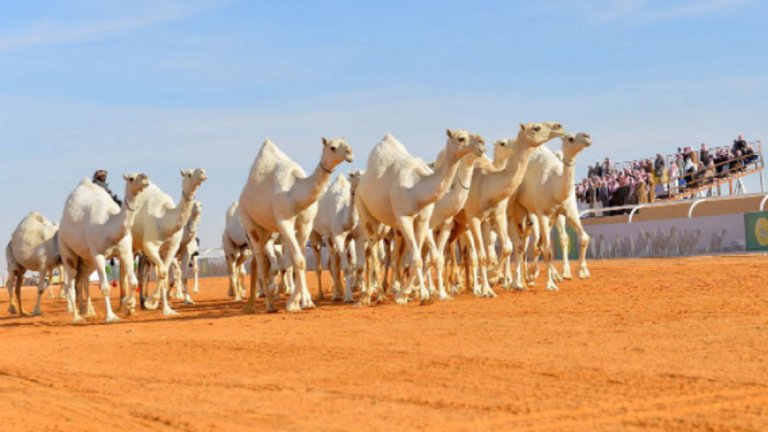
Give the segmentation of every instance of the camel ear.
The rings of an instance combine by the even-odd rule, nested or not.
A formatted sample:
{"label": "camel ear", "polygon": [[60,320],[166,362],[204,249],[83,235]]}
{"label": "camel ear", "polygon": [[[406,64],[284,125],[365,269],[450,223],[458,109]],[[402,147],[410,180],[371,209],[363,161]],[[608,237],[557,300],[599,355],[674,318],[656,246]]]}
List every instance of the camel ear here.
{"label": "camel ear", "polygon": [[453,138],[454,134],[454,132],[452,130],[448,129],[447,128],[446,133],[449,138]]}
{"label": "camel ear", "polygon": [[189,177],[191,176],[191,172],[188,170],[180,170],[181,176],[184,177]]}
{"label": "camel ear", "polygon": [[328,146],[330,144],[330,140],[326,139],[328,138],[322,137],[322,141],[324,146]]}
{"label": "camel ear", "polygon": [[125,181],[129,181],[129,177],[128,174],[123,174],[123,177]]}
{"label": "camel ear", "polygon": [[524,124],[520,123],[520,127],[521,131],[525,131],[526,130],[526,126]]}

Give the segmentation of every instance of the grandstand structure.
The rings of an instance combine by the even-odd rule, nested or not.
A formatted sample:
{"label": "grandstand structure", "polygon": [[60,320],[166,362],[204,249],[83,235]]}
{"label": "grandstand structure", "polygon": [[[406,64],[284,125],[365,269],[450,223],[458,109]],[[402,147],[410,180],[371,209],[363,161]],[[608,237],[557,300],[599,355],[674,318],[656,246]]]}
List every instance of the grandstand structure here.
{"label": "grandstand structure", "polygon": [[[749,194],[744,183],[746,177],[757,176],[759,180],[760,190],[756,195],[765,196],[765,162],[760,139],[747,143],[754,153],[729,158],[716,164],[712,167],[705,167],[691,174],[681,173],[676,183],[667,173],[662,181],[664,191],[649,191],[652,196],[648,201],[643,203],[611,206],[592,205],[579,201],[579,209],[582,217],[603,217],[618,213],[625,213],[654,204],[662,205],[687,200],[687,202],[704,198],[736,196]],[[632,171],[642,161],[634,160],[622,162],[614,162],[609,165],[610,172],[618,173]],[[666,168],[676,163],[677,153],[663,156]],[[709,149],[710,153],[714,154],[730,147],[725,146]],[[704,175],[708,170],[710,175]]]}

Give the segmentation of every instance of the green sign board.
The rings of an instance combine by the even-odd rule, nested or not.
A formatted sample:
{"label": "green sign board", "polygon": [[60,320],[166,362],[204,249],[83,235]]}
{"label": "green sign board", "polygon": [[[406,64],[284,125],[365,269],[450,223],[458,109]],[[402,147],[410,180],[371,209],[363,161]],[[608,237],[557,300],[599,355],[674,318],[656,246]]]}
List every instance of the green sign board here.
{"label": "green sign board", "polygon": [[764,212],[744,213],[744,220],[746,244],[746,249],[749,251],[768,251],[768,211],[762,211]]}
{"label": "green sign board", "polygon": [[[566,225],[566,233],[569,239],[568,252],[568,258],[574,260],[578,259],[579,250],[577,240],[576,232],[570,225]],[[552,243],[554,247],[555,253],[555,259],[560,260],[562,259],[562,250],[560,241],[559,236],[559,230],[554,228],[554,234],[551,238]]]}

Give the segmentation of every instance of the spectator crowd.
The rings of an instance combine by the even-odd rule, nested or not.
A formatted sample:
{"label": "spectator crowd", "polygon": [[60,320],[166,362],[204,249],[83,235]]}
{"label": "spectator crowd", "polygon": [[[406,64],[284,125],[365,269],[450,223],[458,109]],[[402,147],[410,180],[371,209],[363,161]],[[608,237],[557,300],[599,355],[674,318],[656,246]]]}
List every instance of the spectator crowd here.
{"label": "spectator crowd", "polygon": [[676,154],[664,156],[658,153],[654,159],[639,160],[620,164],[613,164],[607,156],[602,163],[598,162],[588,168],[588,176],[575,185],[577,199],[582,207],[601,208],[640,204],[674,197],[688,190],[711,183],[716,178],[725,177],[745,169],[747,165],[756,161],[759,157],[743,136],[739,135],[732,145],[710,149],[703,142],[698,151],[690,147],[678,148]]}

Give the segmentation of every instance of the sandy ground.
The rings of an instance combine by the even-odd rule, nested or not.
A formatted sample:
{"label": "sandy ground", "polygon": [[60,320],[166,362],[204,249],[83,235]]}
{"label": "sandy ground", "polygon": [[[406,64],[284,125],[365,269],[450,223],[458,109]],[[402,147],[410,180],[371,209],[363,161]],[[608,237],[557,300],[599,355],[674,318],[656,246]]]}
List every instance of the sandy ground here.
{"label": "sandy ground", "polygon": [[[8,317],[6,291],[0,297],[2,348],[0,359],[0,430],[17,430],[613,430],[768,430],[768,256],[596,261],[591,264],[593,279],[561,283],[561,292],[544,292],[541,283],[526,293],[503,292],[497,299],[477,299],[469,295],[425,306],[388,303],[369,308],[321,302],[318,309],[296,313],[243,315],[240,305],[226,300],[224,279],[205,279],[195,307],[178,306],[182,316],[165,320],[158,311],[143,311],[117,324],[70,325],[63,300],[44,299],[42,317]],[[34,294],[31,288],[24,291],[26,307],[31,310]],[[103,320],[103,304],[97,292],[96,308]]]}

